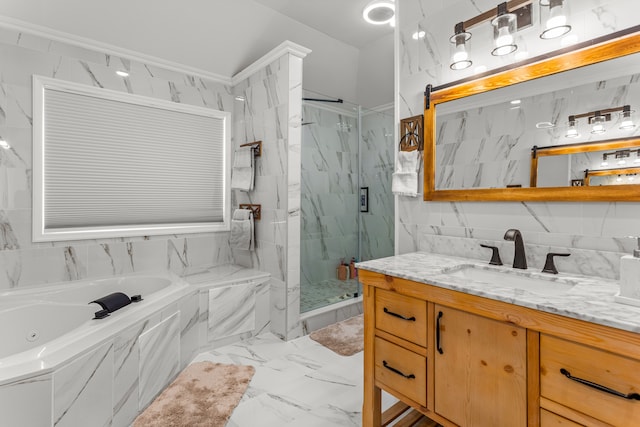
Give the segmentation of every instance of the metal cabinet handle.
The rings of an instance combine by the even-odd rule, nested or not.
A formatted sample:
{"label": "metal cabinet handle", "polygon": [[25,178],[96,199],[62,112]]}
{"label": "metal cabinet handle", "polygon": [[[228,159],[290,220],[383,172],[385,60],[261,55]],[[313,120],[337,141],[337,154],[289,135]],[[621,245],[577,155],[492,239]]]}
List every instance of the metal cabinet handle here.
{"label": "metal cabinet handle", "polygon": [[416,321],[416,318],[413,316],[408,318],[397,313],[392,312],[385,307],[383,309],[384,313],[388,314],[395,317],[399,318],[403,320],[410,321]]}
{"label": "metal cabinet handle", "polygon": [[640,393],[634,393],[626,394],[596,383],[580,378],[572,376],[568,370],[561,368],[559,372],[569,379],[604,392],[623,398],[631,400],[640,400]]}
{"label": "metal cabinet handle", "polygon": [[440,325],[441,319],[443,316],[443,312],[439,311],[436,322],[436,348],[439,354],[443,354],[443,350],[441,347],[441,336]]}
{"label": "metal cabinet handle", "polygon": [[399,370],[390,366],[384,359],[383,362],[383,366],[393,372],[407,379],[414,379],[416,378],[414,374],[411,374],[407,375],[402,372]]}

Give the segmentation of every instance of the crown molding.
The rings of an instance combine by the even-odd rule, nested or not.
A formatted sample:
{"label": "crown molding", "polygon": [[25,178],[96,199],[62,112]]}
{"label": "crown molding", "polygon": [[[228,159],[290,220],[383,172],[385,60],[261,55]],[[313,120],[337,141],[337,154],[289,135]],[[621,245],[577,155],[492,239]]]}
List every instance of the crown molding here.
{"label": "crown molding", "polygon": [[256,61],[232,77],[231,81],[234,86],[259,71],[285,54],[290,54],[303,59],[312,50],[302,46],[287,40],[286,40]]}
{"label": "crown molding", "polygon": [[0,15],[0,27],[26,33],[91,50],[102,52],[107,54],[132,60],[149,65],[160,67],[169,70],[182,73],[228,85],[232,85],[232,79],[221,75],[200,69],[131,50],[126,49],[91,39],[56,30],[42,26]]}

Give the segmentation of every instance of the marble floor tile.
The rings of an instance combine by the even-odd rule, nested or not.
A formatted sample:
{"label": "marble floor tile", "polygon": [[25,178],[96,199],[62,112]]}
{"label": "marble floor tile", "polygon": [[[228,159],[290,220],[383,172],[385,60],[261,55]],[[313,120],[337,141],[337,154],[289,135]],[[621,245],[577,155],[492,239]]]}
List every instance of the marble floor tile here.
{"label": "marble floor tile", "polygon": [[[262,427],[325,427],[360,426],[363,390],[363,352],[347,357],[341,356],[305,336],[286,342],[268,332],[238,343],[199,354],[193,362],[207,360],[219,363],[249,364],[256,368],[256,372],[245,394],[229,420],[227,427],[252,427],[258,425]],[[397,399],[383,392],[383,409],[390,407]]]}

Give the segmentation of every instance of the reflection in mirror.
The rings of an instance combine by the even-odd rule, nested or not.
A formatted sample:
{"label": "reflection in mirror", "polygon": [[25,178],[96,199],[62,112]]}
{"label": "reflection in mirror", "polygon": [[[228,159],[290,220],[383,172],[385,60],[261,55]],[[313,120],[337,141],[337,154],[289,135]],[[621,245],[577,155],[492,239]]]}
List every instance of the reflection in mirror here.
{"label": "reflection in mirror", "polygon": [[[628,139],[640,135],[640,119],[634,110],[640,110],[640,54],[634,54],[521,83],[438,104],[436,113],[435,190],[522,187],[568,187],[579,183],[575,180],[585,179],[585,170],[612,168],[601,165],[603,153],[587,152],[541,158],[537,174],[537,183],[532,179],[531,152],[534,146],[564,146],[616,139]],[[637,158],[637,151],[632,154],[631,162]]]}
{"label": "reflection in mirror", "polygon": [[[567,146],[539,147],[532,151],[531,178],[531,187],[590,186],[636,184],[640,183],[640,179],[636,180],[635,175],[640,167],[640,141],[634,138],[627,140],[619,140],[597,143],[578,144]],[[617,179],[617,175],[621,175],[621,179]]]}

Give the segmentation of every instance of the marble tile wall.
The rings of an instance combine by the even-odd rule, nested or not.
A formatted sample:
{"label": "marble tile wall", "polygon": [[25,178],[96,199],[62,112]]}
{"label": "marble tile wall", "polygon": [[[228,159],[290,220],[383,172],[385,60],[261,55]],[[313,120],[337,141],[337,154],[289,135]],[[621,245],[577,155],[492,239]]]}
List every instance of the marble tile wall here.
{"label": "marble tile wall", "polygon": [[[634,240],[623,237],[638,233],[639,203],[617,202],[485,202],[461,202],[439,203],[425,202],[418,198],[399,197],[396,218],[397,254],[420,250],[455,250],[459,255],[476,254],[475,258],[484,258],[487,254],[477,254],[479,240],[501,241],[507,228],[519,228],[523,233],[525,243],[538,246],[541,251],[548,246],[575,254],[564,260],[564,267],[607,276],[617,277],[619,273],[619,257],[633,248]],[[452,80],[448,66],[449,56],[448,39],[455,23],[496,6],[488,1],[465,0],[452,3],[443,1],[435,2],[428,0],[399,0],[397,6],[399,17],[399,90],[397,107],[400,118],[422,114],[424,86],[430,83],[436,85]],[[589,31],[589,38],[627,28],[638,23],[627,11],[634,7],[631,2],[620,0],[589,0],[572,3],[572,12],[577,14],[576,24],[581,38]],[[411,35],[419,28],[427,32],[424,39],[414,40]],[[543,267],[537,258],[529,262],[531,267]],[[536,38],[537,34],[532,32],[528,41]],[[510,256],[504,256],[505,263],[511,262]]]}
{"label": "marble tile wall", "polygon": [[396,147],[394,140],[394,125],[393,108],[379,112],[365,112],[362,116],[362,132],[360,180],[361,186],[369,188],[369,212],[360,214],[361,226],[361,245],[360,252],[362,261],[393,255],[394,251],[394,199],[391,189],[391,177],[394,170],[394,155]]}
{"label": "marble tile wall", "polygon": [[[603,74],[571,80],[572,86],[554,90],[551,83],[544,88],[518,89],[522,93],[537,92],[533,95],[519,97],[520,103],[514,106],[502,97],[487,104],[480,102],[481,107],[437,115],[436,168],[436,189],[489,188],[518,184],[529,188],[531,149],[535,144],[540,147],[590,142],[640,135],[640,126],[630,130],[620,130],[621,118],[620,113],[612,113],[610,121],[605,123],[606,133],[592,135],[586,118],[577,121],[578,138],[566,138],[568,116],[625,105],[640,105],[640,63],[632,64],[625,62],[623,76],[605,79]],[[601,167],[602,152],[577,154],[569,156],[540,157],[538,167],[539,186],[568,186],[571,179],[583,179],[585,169],[595,170],[617,167],[615,159],[610,159],[611,166]],[[541,123],[549,123],[556,126],[548,128],[539,128]],[[637,157],[635,153],[629,160],[630,165]],[[456,101],[461,107],[465,100]],[[592,80],[583,85],[582,80]],[[548,175],[555,175],[553,179],[548,179]]]}
{"label": "marble tile wall", "polygon": [[263,144],[263,155],[256,159],[255,189],[251,192],[232,191],[232,206],[242,203],[257,203],[262,205],[262,219],[256,222],[256,251],[250,252],[234,250],[235,263],[271,273],[271,330],[282,338],[291,339],[302,334],[299,319],[299,257],[300,237],[299,233],[300,179],[300,133],[302,86],[302,57],[291,53],[286,53],[233,87],[236,98],[236,113],[233,119],[237,145],[260,140]]}
{"label": "marble tile wall", "polygon": [[[234,261],[228,245],[228,233],[213,233],[42,243],[31,243],[31,185],[32,151],[31,75],[35,74],[124,92],[232,112],[234,106],[231,86],[86,49],[0,27],[0,132],[12,145],[11,150],[0,150],[0,290],[17,287],[148,270],[169,269],[180,274],[189,266],[226,264]],[[117,69],[126,69],[131,75],[125,79],[114,74]]]}

